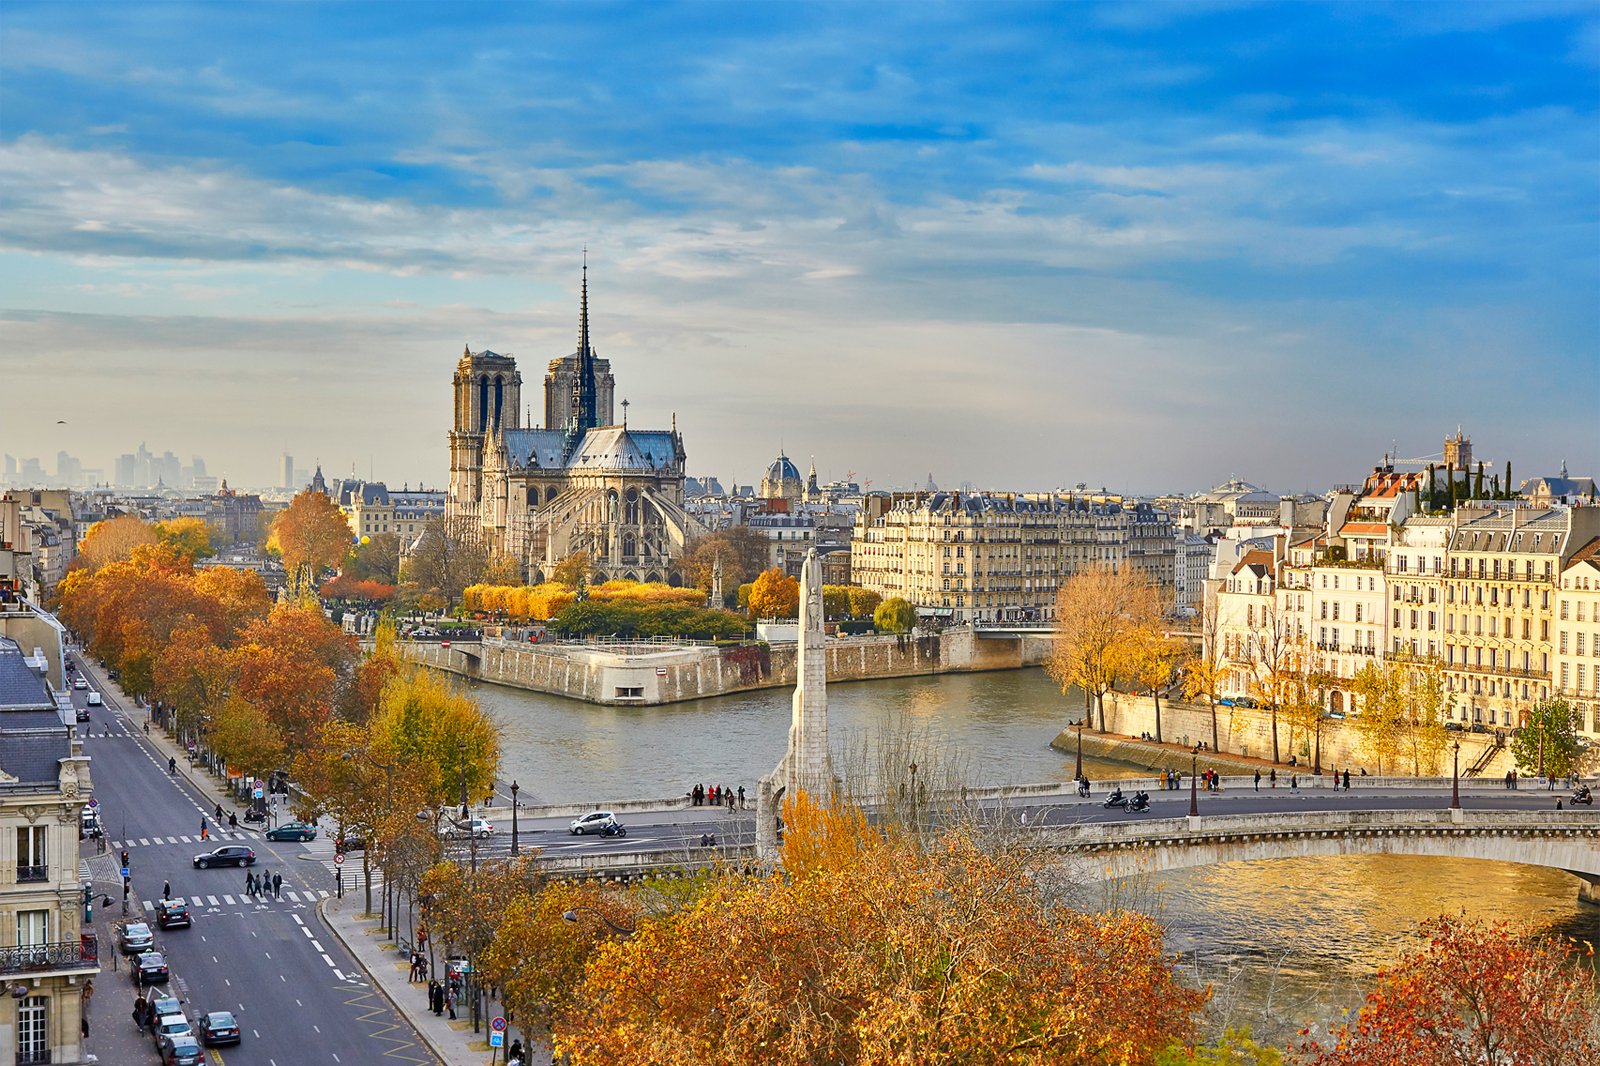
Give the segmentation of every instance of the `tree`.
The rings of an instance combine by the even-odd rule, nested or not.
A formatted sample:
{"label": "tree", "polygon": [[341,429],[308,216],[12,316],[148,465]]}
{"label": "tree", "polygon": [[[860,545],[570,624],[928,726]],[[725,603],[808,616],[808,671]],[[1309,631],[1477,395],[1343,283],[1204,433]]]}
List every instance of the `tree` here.
{"label": "tree", "polygon": [[786,803],[783,868],[765,876],[714,878],[681,911],[641,918],[631,936],[602,943],[589,961],[579,994],[555,1033],[556,1051],[588,1066],[677,1066],[758,1061],[767,1066],[843,1063],[876,1066],[922,1062],[993,1066],[1084,1066],[1107,1063],[1148,1066],[1172,1040],[1190,1037],[1205,994],[1181,982],[1152,919],[1127,912],[1080,914],[1058,905],[1038,881],[1039,862],[1014,849],[990,850],[965,829],[928,839],[879,825],[845,804],[822,809],[802,795]]}
{"label": "tree", "polygon": [[1442,663],[1437,656],[1429,656],[1419,664],[1408,666],[1405,675],[1405,695],[1403,710],[1405,728],[1402,743],[1403,752],[1411,761],[1411,773],[1417,777],[1437,773],[1450,738],[1445,726],[1451,702]]}
{"label": "tree", "polygon": [[914,606],[901,597],[891,597],[879,603],[873,614],[874,628],[879,631],[898,635],[908,633],[916,626],[917,614]]}
{"label": "tree", "polygon": [[1154,702],[1155,737],[1157,742],[1163,742],[1160,697],[1161,689],[1172,682],[1176,666],[1183,657],[1184,647],[1167,637],[1158,627],[1145,623],[1135,628],[1122,643],[1123,674],[1148,689]]}
{"label": "tree", "polygon": [[1202,701],[1208,709],[1211,723],[1211,750],[1220,751],[1218,712],[1221,687],[1228,671],[1228,665],[1219,629],[1219,619],[1214,596],[1208,596],[1203,600],[1200,620],[1201,642],[1199,653],[1183,663],[1183,696],[1191,702]]}
{"label": "tree", "polygon": [[1156,624],[1161,614],[1158,591],[1134,570],[1102,566],[1091,567],[1072,575],[1058,590],[1055,611],[1058,629],[1051,652],[1045,663],[1046,670],[1065,692],[1075,685],[1086,693],[1098,710],[1100,731],[1106,730],[1103,694],[1111,688],[1127,661],[1126,643],[1139,627]]}
{"label": "tree", "polygon": [[334,714],[354,674],[357,652],[355,641],[327,619],[319,608],[280,604],[266,618],[246,628],[232,652],[236,674],[236,692],[256,706],[282,730],[291,751],[298,751],[313,736],[316,726]]}
{"label": "tree", "polygon": [[172,545],[192,562],[208,557],[214,553],[210,529],[204,519],[193,517],[182,517],[154,524],[154,531],[160,541]]}
{"label": "tree", "polygon": [[110,563],[129,560],[136,546],[156,544],[159,538],[152,527],[135,516],[125,515],[92,524],[78,547],[78,556],[91,571],[97,571]]}
{"label": "tree", "polygon": [[295,496],[288,507],[274,520],[266,547],[283,558],[292,595],[303,595],[315,590],[321,575],[339,565],[349,553],[352,535],[347,521],[334,502],[323,493],[308,489]]}
{"label": "tree", "polygon": [[228,766],[258,777],[263,777],[286,765],[286,747],[282,732],[277,725],[258,709],[243,699],[231,698],[216,710],[209,732],[211,746]]}
{"label": "tree", "polygon": [[1251,679],[1249,685],[1251,693],[1269,712],[1274,763],[1281,761],[1280,736],[1280,711],[1298,672],[1298,664],[1294,650],[1296,638],[1290,621],[1280,617],[1276,600],[1272,599],[1263,605],[1261,625],[1248,634],[1244,656]]}
{"label": "tree", "polygon": [[448,675],[426,669],[403,666],[386,682],[370,726],[373,744],[381,759],[418,788],[424,805],[442,810],[457,803],[464,787],[469,801],[492,791],[500,755],[498,726],[479,708],[475,700],[452,682]]}
{"label": "tree", "polygon": [[713,570],[719,557],[723,574],[723,589],[730,590],[753,579],[768,566],[770,544],[765,534],[751,527],[739,525],[723,528],[691,539],[686,543],[677,563],[685,583],[706,593],[711,589]]}
{"label": "tree", "polygon": [[1352,691],[1362,702],[1354,723],[1364,752],[1374,760],[1379,774],[1383,774],[1396,757],[1402,746],[1402,707],[1404,699],[1403,683],[1389,663],[1368,662],[1356,675],[1351,684]]}
{"label": "tree", "polygon": [[755,580],[749,598],[749,611],[753,618],[790,618],[797,616],[799,605],[799,585],[797,580],[784,574],[781,569],[775,567],[762,572]]}
{"label": "tree", "polygon": [[1353,1022],[1346,1022],[1331,1033],[1328,1046],[1308,1039],[1299,1046],[1299,1061],[1310,1066],[1574,1066],[1600,1060],[1600,984],[1592,967],[1573,964],[1557,942],[1539,939],[1501,923],[1489,925],[1457,917],[1439,917],[1421,924],[1422,947],[1407,954],[1394,969],[1383,972]]}
{"label": "tree", "polygon": [[343,568],[343,572],[361,580],[375,580],[391,585],[398,585],[400,578],[400,559],[401,541],[398,535],[390,533],[379,533],[363,537],[358,545],[353,548]]}
{"label": "tree", "polygon": [[440,609],[447,610],[459,600],[465,588],[480,581],[488,562],[486,548],[477,540],[452,536],[442,519],[434,519],[427,524],[414,549],[402,565],[402,581],[417,583],[423,595],[434,597],[444,605]]}
{"label": "tree", "polygon": [[522,586],[524,582],[524,568],[516,558],[506,553],[499,553],[488,561],[481,578],[481,583],[490,586]]}
{"label": "tree", "polygon": [[580,550],[573,552],[560,561],[553,570],[550,576],[551,581],[573,589],[584,583],[591,568],[591,561],[588,553]]}
{"label": "tree", "polygon": [[1577,771],[1583,753],[1578,732],[1581,719],[1563,697],[1536,703],[1529,713],[1525,723],[1513,732],[1510,747],[1519,769],[1544,777],[1565,777]]}

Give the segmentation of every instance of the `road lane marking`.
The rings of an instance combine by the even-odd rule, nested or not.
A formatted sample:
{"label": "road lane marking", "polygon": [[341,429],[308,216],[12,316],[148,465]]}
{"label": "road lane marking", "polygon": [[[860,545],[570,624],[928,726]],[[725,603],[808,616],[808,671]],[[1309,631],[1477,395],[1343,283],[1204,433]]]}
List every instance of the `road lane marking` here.
{"label": "road lane marking", "polygon": [[207,898],[209,905],[215,906],[218,905],[218,898],[215,896],[208,896]]}
{"label": "road lane marking", "polygon": [[[234,905],[235,903],[234,897],[230,895],[225,894],[221,897],[225,903],[230,906]],[[215,902],[214,898],[212,902]]]}
{"label": "road lane marking", "polygon": [[322,957],[325,962],[332,968],[336,966],[335,962],[327,954],[323,954]]}

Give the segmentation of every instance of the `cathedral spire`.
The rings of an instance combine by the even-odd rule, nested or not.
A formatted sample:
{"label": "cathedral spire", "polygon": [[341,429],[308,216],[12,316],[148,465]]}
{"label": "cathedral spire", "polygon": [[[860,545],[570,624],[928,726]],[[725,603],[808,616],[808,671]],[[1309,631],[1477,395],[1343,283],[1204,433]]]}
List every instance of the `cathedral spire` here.
{"label": "cathedral spire", "polygon": [[578,354],[581,361],[589,357],[590,353],[589,330],[589,320],[587,300],[587,274],[586,251],[585,247],[583,260],[580,314],[580,333]]}
{"label": "cathedral spire", "polygon": [[574,444],[583,434],[597,425],[597,393],[593,352],[590,341],[587,295],[587,256],[584,248],[581,289],[579,346],[576,355],[577,371],[573,379],[571,412],[567,429],[570,444]]}

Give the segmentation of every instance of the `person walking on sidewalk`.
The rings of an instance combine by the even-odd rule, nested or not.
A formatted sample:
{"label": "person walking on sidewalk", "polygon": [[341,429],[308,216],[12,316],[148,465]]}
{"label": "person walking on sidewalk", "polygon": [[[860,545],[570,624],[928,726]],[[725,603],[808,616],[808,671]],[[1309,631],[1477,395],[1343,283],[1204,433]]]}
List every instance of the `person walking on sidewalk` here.
{"label": "person walking on sidewalk", "polygon": [[142,992],[140,992],[135,1001],[132,1012],[132,1016],[138,1030],[142,1035],[145,1031],[145,1021],[146,1001]]}
{"label": "person walking on sidewalk", "polygon": [[449,1020],[456,1020],[457,1017],[456,1012],[457,1001],[456,992],[452,986],[446,990],[445,994]]}

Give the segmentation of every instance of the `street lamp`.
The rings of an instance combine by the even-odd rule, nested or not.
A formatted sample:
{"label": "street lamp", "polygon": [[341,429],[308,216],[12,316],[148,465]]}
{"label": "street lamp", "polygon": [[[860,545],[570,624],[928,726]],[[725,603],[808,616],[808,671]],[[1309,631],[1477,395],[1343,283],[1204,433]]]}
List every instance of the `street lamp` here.
{"label": "street lamp", "polygon": [[519,786],[515,779],[511,784],[510,789],[513,798],[511,854],[514,858],[519,855],[518,829],[518,798]]}
{"label": "street lamp", "polygon": [[1451,809],[1457,810],[1461,809],[1459,789],[1459,760],[1460,744],[1457,740],[1453,745],[1453,773]]}
{"label": "street lamp", "polygon": [[1189,815],[1194,818],[1199,816],[1197,797],[1197,755],[1192,754],[1191,761],[1191,791]]}
{"label": "street lamp", "polygon": [[578,921],[578,912],[585,912],[597,918],[613,933],[624,938],[630,936],[636,931],[634,927],[626,927],[618,924],[601,912],[593,908],[585,906],[581,906],[564,911],[562,918],[566,921],[575,925]]}

